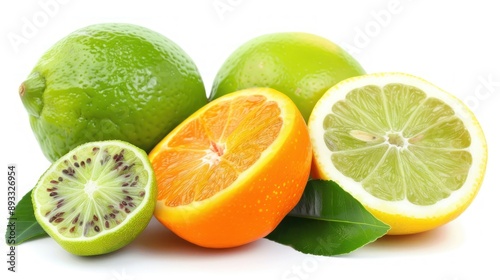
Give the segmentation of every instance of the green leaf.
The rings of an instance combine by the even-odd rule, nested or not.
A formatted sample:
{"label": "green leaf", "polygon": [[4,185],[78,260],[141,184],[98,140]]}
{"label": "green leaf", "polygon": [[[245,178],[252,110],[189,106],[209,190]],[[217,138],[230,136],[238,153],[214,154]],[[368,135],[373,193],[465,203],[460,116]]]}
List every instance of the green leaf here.
{"label": "green leaf", "polygon": [[15,246],[20,244],[26,241],[42,237],[49,236],[38,223],[34,215],[34,211],[32,203],[31,196],[32,190],[24,195],[22,199],[18,203],[14,211],[14,214],[9,218],[5,238],[7,244],[11,246]]}
{"label": "green leaf", "polygon": [[307,185],[303,195],[297,205],[284,219],[273,232],[266,237],[271,240],[292,247],[300,252],[317,255],[330,256],[349,253],[379,238],[387,233],[390,227],[377,219],[370,213],[353,197],[332,181],[310,180]]}

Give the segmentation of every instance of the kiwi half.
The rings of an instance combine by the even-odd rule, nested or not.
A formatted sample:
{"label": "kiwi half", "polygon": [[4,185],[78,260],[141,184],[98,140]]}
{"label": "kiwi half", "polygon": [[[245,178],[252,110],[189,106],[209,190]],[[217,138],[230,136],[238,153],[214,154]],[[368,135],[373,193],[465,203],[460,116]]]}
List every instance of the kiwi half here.
{"label": "kiwi half", "polygon": [[157,191],[155,177],[149,159],[144,151],[126,142],[116,140],[87,143],[77,147],[52,164],[39,180],[32,193],[32,199],[36,219],[48,234],[65,249],[71,253],[78,255],[97,255],[112,252],[128,244],[142,232],[148,224],[153,214]]}

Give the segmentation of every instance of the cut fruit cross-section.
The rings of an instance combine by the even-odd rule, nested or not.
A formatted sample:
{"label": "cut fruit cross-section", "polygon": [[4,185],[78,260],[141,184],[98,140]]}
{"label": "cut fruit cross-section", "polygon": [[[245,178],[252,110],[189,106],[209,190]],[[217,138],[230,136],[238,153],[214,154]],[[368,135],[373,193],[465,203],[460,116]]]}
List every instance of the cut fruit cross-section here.
{"label": "cut fruit cross-section", "polygon": [[410,75],[397,73],[380,73],[351,78],[340,83],[328,90],[315,106],[309,122],[309,127],[313,148],[313,173],[315,177],[334,180],[357,199],[378,218],[391,226],[390,234],[408,234],[432,229],[457,217],[469,205],[479,189],[485,172],[487,157],[487,146],[481,127],[472,112],[458,99],[422,79]]}
{"label": "cut fruit cross-section", "polygon": [[300,199],[309,175],[312,153],[307,127],[299,111],[290,99],[283,94],[272,89],[252,88],[227,95],[210,103],[192,115],[162,140],[149,155],[158,181],[159,189],[155,214],[157,219],[179,236],[193,243],[206,247],[233,247],[248,243],[264,236],[271,232]]}
{"label": "cut fruit cross-section", "polygon": [[65,249],[71,253],[78,255],[97,255],[112,252],[130,243],[145,229],[152,217],[157,193],[156,182],[152,167],[145,152],[137,147],[126,142],[114,140],[87,143],[75,148],[55,162],[50,167],[40,178],[32,193],[32,200],[36,219],[46,232]]}

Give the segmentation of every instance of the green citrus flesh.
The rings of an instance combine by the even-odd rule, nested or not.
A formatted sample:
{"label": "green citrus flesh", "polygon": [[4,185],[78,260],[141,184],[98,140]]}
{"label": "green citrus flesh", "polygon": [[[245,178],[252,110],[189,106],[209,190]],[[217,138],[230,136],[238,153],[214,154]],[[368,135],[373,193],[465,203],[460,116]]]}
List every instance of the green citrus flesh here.
{"label": "green citrus flesh", "polygon": [[78,145],[92,141],[117,139],[129,142],[148,152],[172,129],[188,116],[207,103],[207,98],[203,83],[197,68],[189,56],[176,44],[162,35],[146,28],[129,24],[107,23],[89,26],[75,31],[58,42],[41,57],[26,80],[20,87],[19,94],[30,116],[31,127],[45,155],[49,160],[54,161]]}
{"label": "green citrus flesh", "polygon": [[130,243],[148,224],[153,214],[157,191],[156,182],[151,165],[144,151],[123,141],[92,142],[79,146],[52,164],[40,179],[33,192],[32,197],[36,219],[45,230],[51,236],[66,250],[77,255],[97,255],[112,252]]}
{"label": "green citrus flesh", "polygon": [[306,121],[318,99],[322,96],[324,92],[338,82],[347,78],[364,74],[365,72],[358,62],[350,55],[336,44],[324,38],[312,34],[295,32],[288,32],[263,35],[248,41],[232,53],[223,64],[216,76],[211,92],[210,100],[238,90],[254,87],[270,87],[286,94],[292,99],[301,112]]}
{"label": "green citrus flesh", "polygon": [[373,196],[386,201],[399,201],[406,200],[415,205],[432,205],[449,196],[454,191],[460,189],[466,180],[472,163],[472,157],[470,149],[471,137],[464,124],[451,107],[438,98],[430,96],[417,87],[401,83],[391,83],[384,85],[368,85],[353,89],[345,95],[345,99],[335,103],[323,123],[325,144],[331,152],[331,160],[336,169],[346,176],[361,184],[364,189]]}

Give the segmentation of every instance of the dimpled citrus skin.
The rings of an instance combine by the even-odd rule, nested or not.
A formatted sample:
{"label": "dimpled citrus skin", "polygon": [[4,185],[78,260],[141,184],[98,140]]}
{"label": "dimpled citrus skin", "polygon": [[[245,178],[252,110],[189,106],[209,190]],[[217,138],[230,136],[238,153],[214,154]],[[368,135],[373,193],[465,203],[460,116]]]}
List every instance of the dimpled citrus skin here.
{"label": "dimpled citrus skin", "polygon": [[45,155],[49,160],[54,161],[75,147],[85,142],[103,140],[116,139],[129,142],[148,152],[171,130],[192,113],[207,103],[206,94],[202,80],[196,66],[189,56],[176,44],[162,35],[146,28],[134,25],[105,23],[90,26],[77,30],[58,42],[41,57],[28,78],[20,87],[21,98],[30,115],[31,127]]}
{"label": "dimpled citrus skin", "polygon": [[364,74],[365,72],[358,62],[348,53],[331,41],[316,35],[297,32],[286,32],[262,35],[247,42],[232,53],[223,64],[216,76],[211,92],[210,99],[214,99],[226,94],[242,89],[254,87],[270,87],[288,95],[294,102],[301,112],[306,121],[318,99],[322,96],[324,92],[338,82],[347,78]]}

